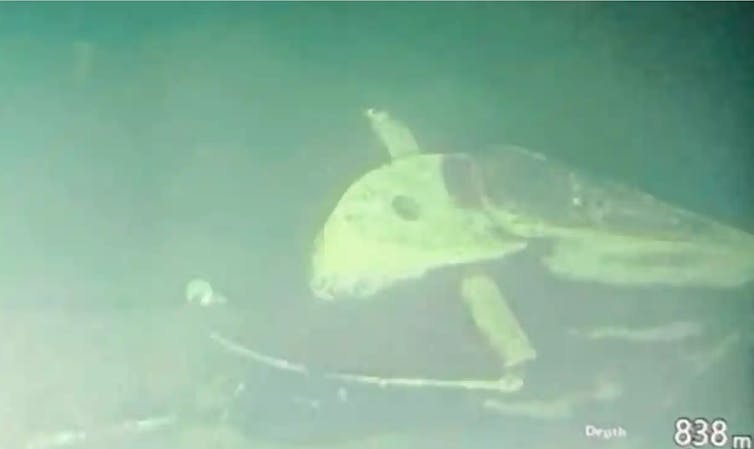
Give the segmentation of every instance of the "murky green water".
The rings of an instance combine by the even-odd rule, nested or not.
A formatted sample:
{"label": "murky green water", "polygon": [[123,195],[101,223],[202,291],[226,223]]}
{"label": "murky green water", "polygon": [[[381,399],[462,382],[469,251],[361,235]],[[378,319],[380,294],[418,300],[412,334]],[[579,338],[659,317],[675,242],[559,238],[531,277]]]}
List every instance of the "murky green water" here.
{"label": "murky green water", "polygon": [[[0,384],[0,449],[23,447],[30,439],[68,429],[101,429],[126,419],[175,413],[193,407],[195,392],[215,388],[225,393],[249,368],[204,339],[207,321],[228,331],[249,330],[259,342],[284,340],[306,317],[300,306],[311,299],[306,280],[312,239],[344,190],[357,176],[386,160],[362,113],[365,107],[384,108],[411,126],[425,150],[479,152],[502,143],[515,143],[648,191],[661,198],[748,230],[754,230],[754,55],[754,44],[746,28],[754,13],[749,4],[581,3],[7,3],[0,6],[0,266]],[[342,443],[336,428],[312,440],[331,447],[439,447],[532,447],[565,440],[567,447],[599,447],[583,435],[583,425],[531,424],[538,437],[486,434],[474,440],[446,431]],[[191,418],[193,424],[140,439],[145,447],[263,447],[261,442],[220,425],[214,415]],[[184,304],[183,285],[195,276],[209,279],[231,299],[235,312],[207,318]],[[666,447],[627,438],[610,447]],[[130,445],[117,435],[87,444]],[[754,379],[750,364],[730,376]],[[740,388],[741,401],[753,402],[752,391]],[[746,306],[751,289],[737,303]]]}

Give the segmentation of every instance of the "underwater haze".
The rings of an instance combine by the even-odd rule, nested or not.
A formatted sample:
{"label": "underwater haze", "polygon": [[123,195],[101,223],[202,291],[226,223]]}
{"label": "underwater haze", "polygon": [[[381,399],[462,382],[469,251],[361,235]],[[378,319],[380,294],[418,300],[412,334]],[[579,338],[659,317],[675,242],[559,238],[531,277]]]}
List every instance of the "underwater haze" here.
{"label": "underwater haze", "polygon": [[[647,424],[640,405],[604,405],[565,417],[498,416],[475,408],[477,394],[408,393],[308,379],[234,351],[220,335],[292,362],[337,364],[343,348],[371,358],[370,345],[401,356],[390,372],[401,378],[410,361],[431,351],[436,371],[455,372],[459,361],[444,354],[434,332],[449,340],[456,335],[441,326],[456,308],[435,312],[424,304],[393,310],[389,318],[345,312],[323,313],[308,285],[314,240],[344,191],[363,174],[390,160],[363,112],[368,108],[384,110],[411,129],[424,152],[485,155],[501,145],[513,144],[652,194],[658,199],[754,234],[754,44],[748,24],[754,23],[754,7],[751,3],[287,2],[26,2],[0,4],[0,449],[112,447],[259,448],[591,448],[668,449],[673,447],[675,408]],[[676,309],[709,319],[721,339],[730,330],[739,345],[706,380],[678,379],[661,362],[693,353],[691,347],[663,348],[634,379],[660,379],[659,392],[689,384],[698,394],[688,408],[689,417],[726,418],[732,435],[754,433],[754,338],[754,286],[750,283],[732,291],[693,291],[705,300],[684,306],[685,291],[659,297],[670,305],[637,305],[634,291],[620,294],[626,305],[607,303],[581,319],[623,324],[658,313],[672,321]],[[534,370],[533,384],[548,392],[566,393],[570,367],[583,359],[547,347],[569,302],[549,306],[538,279],[512,289],[533,300],[517,307],[544,360],[557,360],[564,369]],[[207,279],[228,303],[204,308],[187,302],[185,288],[191,279]],[[430,328],[430,334],[390,342],[353,335],[351,329],[399,327]],[[590,436],[587,427],[623,428],[627,435]],[[310,339],[309,327],[325,328],[334,342]],[[620,358],[622,349],[600,348],[599,359]],[[602,295],[603,290],[589,288],[587,297]]]}

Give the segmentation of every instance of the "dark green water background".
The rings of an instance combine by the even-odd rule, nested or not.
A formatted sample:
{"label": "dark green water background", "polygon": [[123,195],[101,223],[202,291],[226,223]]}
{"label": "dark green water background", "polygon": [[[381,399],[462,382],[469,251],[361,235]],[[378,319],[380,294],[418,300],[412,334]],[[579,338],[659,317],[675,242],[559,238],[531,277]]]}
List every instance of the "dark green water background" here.
{"label": "dark green water background", "polygon": [[[754,124],[754,41],[746,28],[753,10],[747,3],[470,3],[306,3],[25,3],[0,6],[0,162],[3,168],[3,247],[15,256],[3,270],[3,297],[12,298],[38,281],[31,274],[43,268],[51,282],[71,283],[125,302],[138,301],[126,286],[137,283],[146,301],[166,301],[166,289],[192,269],[242,288],[264,279],[281,264],[296,265],[315,228],[349,178],[384,157],[360,114],[365,106],[384,107],[413,127],[426,148],[476,150],[499,143],[516,143],[640,186],[664,198],[751,229],[754,225]],[[103,301],[82,296],[75,301]],[[92,52],[76,51],[85,44]],[[76,70],[87,71],[77,81]]]}
{"label": "dark green water background", "polygon": [[208,277],[231,296],[262,310],[293,298],[270,297],[277,285],[299,285],[302,296],[309,247],[317,229],[338,196],[354,177],[385,158],[361,113],[366,106],[384,108],[412,127],[426,149],[476,151],[501,143],[515,143],[638,186],[662,198],[751,230],[754,226],[754,44],[749,26],[754,20],[751,3],[106,3],[7,3],[0,5],[0,299],[5,306],[63,304],[84,308],[116,305],[127,308],[180,303],[184,282],[194,276]]}

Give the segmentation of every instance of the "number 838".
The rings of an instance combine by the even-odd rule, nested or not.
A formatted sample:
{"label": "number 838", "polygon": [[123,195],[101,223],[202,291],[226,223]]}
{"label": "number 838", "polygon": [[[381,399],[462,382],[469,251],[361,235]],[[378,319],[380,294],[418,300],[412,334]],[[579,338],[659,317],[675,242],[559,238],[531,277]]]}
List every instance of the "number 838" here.
{"label": "number 838", "polygon": [[723,418],[718,418],[711,421],[704,418],[697,418],[693,419],[682,417],[675,420],[675,431],[673,439],[677,447],[702,447],[709,446],[718,448],[723,447],[728,443],[728,428],[727,423]]}

